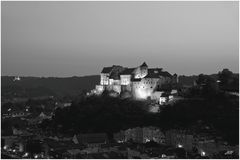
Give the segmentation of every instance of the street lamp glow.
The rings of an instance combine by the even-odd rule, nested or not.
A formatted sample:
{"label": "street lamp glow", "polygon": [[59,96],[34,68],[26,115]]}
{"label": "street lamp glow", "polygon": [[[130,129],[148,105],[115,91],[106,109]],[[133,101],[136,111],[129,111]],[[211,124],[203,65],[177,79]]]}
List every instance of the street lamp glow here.
{"label": "street lamp glow", "polygon": [[29,154],[27,151],[23,156],[23,157],[27,157]]}
{"label": "street lamp glow", "polygon": [[201,153],[201,156],[205,156],[206,154],[203,150]]}
{"label": "street lamp glow", "polygon": [[178,144],[178,148],[182,148],[183,146],[184,145]]}
{"label": "street lamp glow", "polygon": [[6,144],[3,148],[5,151],[7,148]]}

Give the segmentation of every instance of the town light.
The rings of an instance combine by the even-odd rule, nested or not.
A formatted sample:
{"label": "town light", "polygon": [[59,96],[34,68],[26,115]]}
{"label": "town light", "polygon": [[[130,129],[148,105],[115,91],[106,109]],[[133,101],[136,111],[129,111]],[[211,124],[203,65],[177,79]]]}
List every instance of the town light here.
{"label": "town light", "polygon": [[179,144],[176,146],[179,148],[183,148],[183,145]]}
{"label": "town light", "polygon": [[5,151],[7,148],[6,144],[3,148]]}
{"label": "town light", "polygon": [[201,156],[205,156],[206,154],[203,150],[201,153]]}
{"label": "town light", "polygon": [[34,155],[35,160],[37,157],[38,159],[38,155]]}
{"label": "town light", "polygon": [[23,157],[27,157],[29,154],[27,151],[23,156]]}
{"label": "town light", "polygon": [[16,149],[13,149],[14,154],[16,151]]}
{"label": "town light", "polygon": [[228,151],[224,154],[226,155],[230,155],[234,153],[234,151]]}
{"label": "town light", "polygon": [[121,140],[118,140],[118,143],[123,143],[125,141]]}

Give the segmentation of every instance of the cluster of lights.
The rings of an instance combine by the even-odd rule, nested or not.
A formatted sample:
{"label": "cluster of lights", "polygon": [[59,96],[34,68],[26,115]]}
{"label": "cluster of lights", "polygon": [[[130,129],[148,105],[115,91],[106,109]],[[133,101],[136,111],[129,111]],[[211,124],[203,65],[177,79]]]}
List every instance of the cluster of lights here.
{"label": "cluster of lights", "polygon": [[[11,152],[16,153],[18,151],[15,149],[8,148],[8,146],[6,145],[3,147],[3,149],[8,151]],[[27,153],[26,151],[23,156],[22,154],[22,157],[28,157],[29,155],[28,151]]]}
{"label": "cluster of lights", "polygon": [[44,158],[44,154],[42,153],[40,154],[34,154],[34,158],[36,159],[39,158]]}
{"label": "cluster of lights", "polygon": [[226,155],[230,155],[234,153],[234,151],[228,151],[224,154]]}

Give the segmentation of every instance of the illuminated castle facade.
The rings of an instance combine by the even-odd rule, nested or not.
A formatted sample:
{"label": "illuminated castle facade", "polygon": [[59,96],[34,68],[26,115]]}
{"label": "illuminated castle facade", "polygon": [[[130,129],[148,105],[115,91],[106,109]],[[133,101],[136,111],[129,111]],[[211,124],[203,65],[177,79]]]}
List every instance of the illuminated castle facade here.
{"label": "illuminated castle facade", "polygon": [[94,89],[95,94],[100,94],[105,90],[113,92],[119,94],[127,93],[131,95],[131,97],[138,99],[146,99],[148,98],[155,99],[162,95],[161,89],[164,84],[172,84],[177,83],[177,76],[176,74],[172,75],[168,72],[164,71],[160,68],[148,68],[147,64],[144,62],[143,64],[135,68],[125,68],[121,66],[114,65],[111,67],[104,67],[100,75],[100,85],[96,85],[95,91]]}

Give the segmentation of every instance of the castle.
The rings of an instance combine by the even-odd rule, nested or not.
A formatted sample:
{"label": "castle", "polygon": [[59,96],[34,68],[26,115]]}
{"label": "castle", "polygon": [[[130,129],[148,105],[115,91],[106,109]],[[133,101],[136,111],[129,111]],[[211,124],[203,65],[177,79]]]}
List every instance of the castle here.
{"label": "castle", "polygon": [[135,98],[136,99],[158,99],[162,96],[164,92],[161,92],[162,87],[165,85],[169,85],[176,84],[177,82],[177,76],[176,74],[172,75],[166,71],[163,71],[162,68],[148,68],[148,65],[144,62],[143,64],[135,68],[128,68],[116,65],[114,65],[111,67],[104,67],[100,75],[100,84],[96,86],[95,90],[94,91],[95,94],[100,94],[105,90],[119,94],[127,93],[131,95],[131,97]]}

